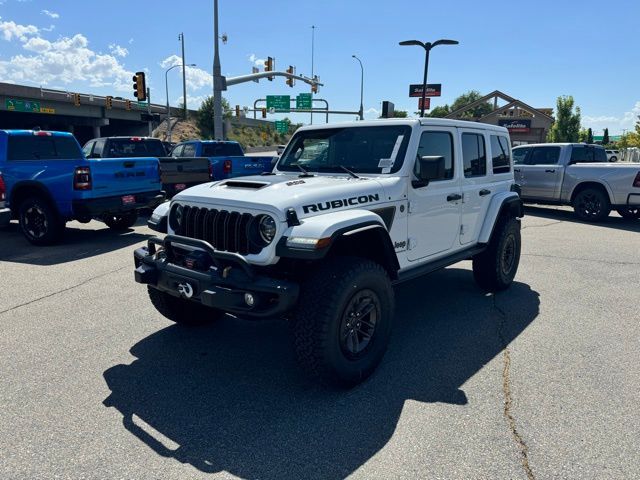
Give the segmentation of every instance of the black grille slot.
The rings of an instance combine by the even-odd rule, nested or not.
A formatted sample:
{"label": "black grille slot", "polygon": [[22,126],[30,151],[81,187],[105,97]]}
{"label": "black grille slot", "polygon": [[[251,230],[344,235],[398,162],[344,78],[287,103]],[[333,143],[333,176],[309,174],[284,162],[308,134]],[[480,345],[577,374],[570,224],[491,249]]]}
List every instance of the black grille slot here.
{"label": "black grille slot", "polygon": [[184,236],[204,240],[218,250],[238,253],[242,255],[261,253],[262,247],[251,241],[252,230],[251,228],[254,218],[251,214],[212,209],[183,206],[183,221],[176,234]]}

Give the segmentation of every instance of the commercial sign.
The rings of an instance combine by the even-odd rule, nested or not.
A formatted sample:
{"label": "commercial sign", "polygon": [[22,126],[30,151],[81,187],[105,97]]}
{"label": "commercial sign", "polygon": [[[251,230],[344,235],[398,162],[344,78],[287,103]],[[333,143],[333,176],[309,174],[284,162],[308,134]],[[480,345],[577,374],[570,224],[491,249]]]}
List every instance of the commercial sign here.
{"label": "commercial sign", "polygon": [[[424,109],[427,110],[431,109],[430,108],[430,99],[431,98],[427,97],[423,100],[425,100],[424,105]],[[421,96],[418,100],[418,108],[421,109],[423,108],[422,105],[422,98]]]}
{"label": "commercial sign", "polygon": [[290,112],[290,102],[291,100],[289,95],[267,95],[266,99],[267,101],[267,109],[277,112]]}
{"label": "commercial sign", "polygon": [[[437,97],[441,96],[442,84],[427,84],[426,97]],[[410,90],[409,97],[422,97],[422,84],[410,84]]]}
{"label": "commercial sign", "polygon": [[507,128],[509,132],[518,133],[526,133],[530,132],[531,128],[531,119],[499,119],[498,125]]}

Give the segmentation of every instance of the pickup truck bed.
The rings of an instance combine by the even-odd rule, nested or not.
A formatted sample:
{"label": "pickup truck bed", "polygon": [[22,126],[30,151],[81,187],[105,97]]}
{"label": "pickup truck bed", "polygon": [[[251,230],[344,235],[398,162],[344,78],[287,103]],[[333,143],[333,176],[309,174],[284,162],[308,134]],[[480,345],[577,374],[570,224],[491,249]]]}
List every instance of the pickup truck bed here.
{"label": "pickup truck bed", "polygon": [[180,158],[172,157],[159,157],[162,186],[168,198],[172,198],[175,194],[192,186],[211,181],[210,172],[210,163],[208,158],[202,157],[184,157]]}

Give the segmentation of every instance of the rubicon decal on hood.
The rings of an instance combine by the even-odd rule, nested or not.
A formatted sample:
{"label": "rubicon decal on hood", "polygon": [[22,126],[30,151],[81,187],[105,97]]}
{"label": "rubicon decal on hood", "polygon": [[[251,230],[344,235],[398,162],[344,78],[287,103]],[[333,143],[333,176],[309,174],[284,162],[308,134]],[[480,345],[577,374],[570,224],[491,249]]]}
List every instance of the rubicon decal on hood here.
{"label": "rubicon decal on hood", "polygon": [[379,201],[379,194],[371,194],[367,195],[364,195],[342,199],[333,200],[309,205],[305,205],[302,207],[304,213],[316,212],[334,209]]}

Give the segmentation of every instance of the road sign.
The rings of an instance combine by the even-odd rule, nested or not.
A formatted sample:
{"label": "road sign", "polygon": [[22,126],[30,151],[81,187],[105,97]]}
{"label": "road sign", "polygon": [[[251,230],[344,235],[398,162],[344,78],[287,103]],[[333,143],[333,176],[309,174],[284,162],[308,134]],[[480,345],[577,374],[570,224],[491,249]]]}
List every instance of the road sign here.
{"label": "road sign", "polygon": [[56,112],[54,108],[44,107],[40,107],[40,113],[51,114],[55,114],[55,112]]}
{"label": "road sign", "polygon": [[[441,96],[441,92],[442,86],[441,84],[427,84],[426,97],[437,97]],[[422,84],[410,84],[410,90],[409,97],[422,97]]]}
{"label": "road sign", "polygon": [[277,112],[290,112],[290,102],[291,100],[289,95],[267,95],[266,99],[267,101],[267,108],[269,109],[273,108]]}
{"label": "road sign", "polygon": [[41,113],[40,103],[32,101],[27,100],[11,99],[6,99],[5,104],[6,109],[10,111],[20,112],[37,113]]}
{"label": "road sign", "polygon": [[289,127],[289,122],[285,120],[278,120],[280,121],[275,121],[275,127],[277,132],[280,133],[288,133]]}
{"label": "road sign", "polygon": [[[427,97],[423,100],[425,100],[424,104],[424,108],[425,110],[429,110],[430,108],[430,99],[431,98]],[[418,109],[422,109],[422,98],[421,96],[418,100]]]}
{"label": "road sign", "polygon": [[296,98],[296,109],[312,109],[312,94],[310,93],[300,93]]}

